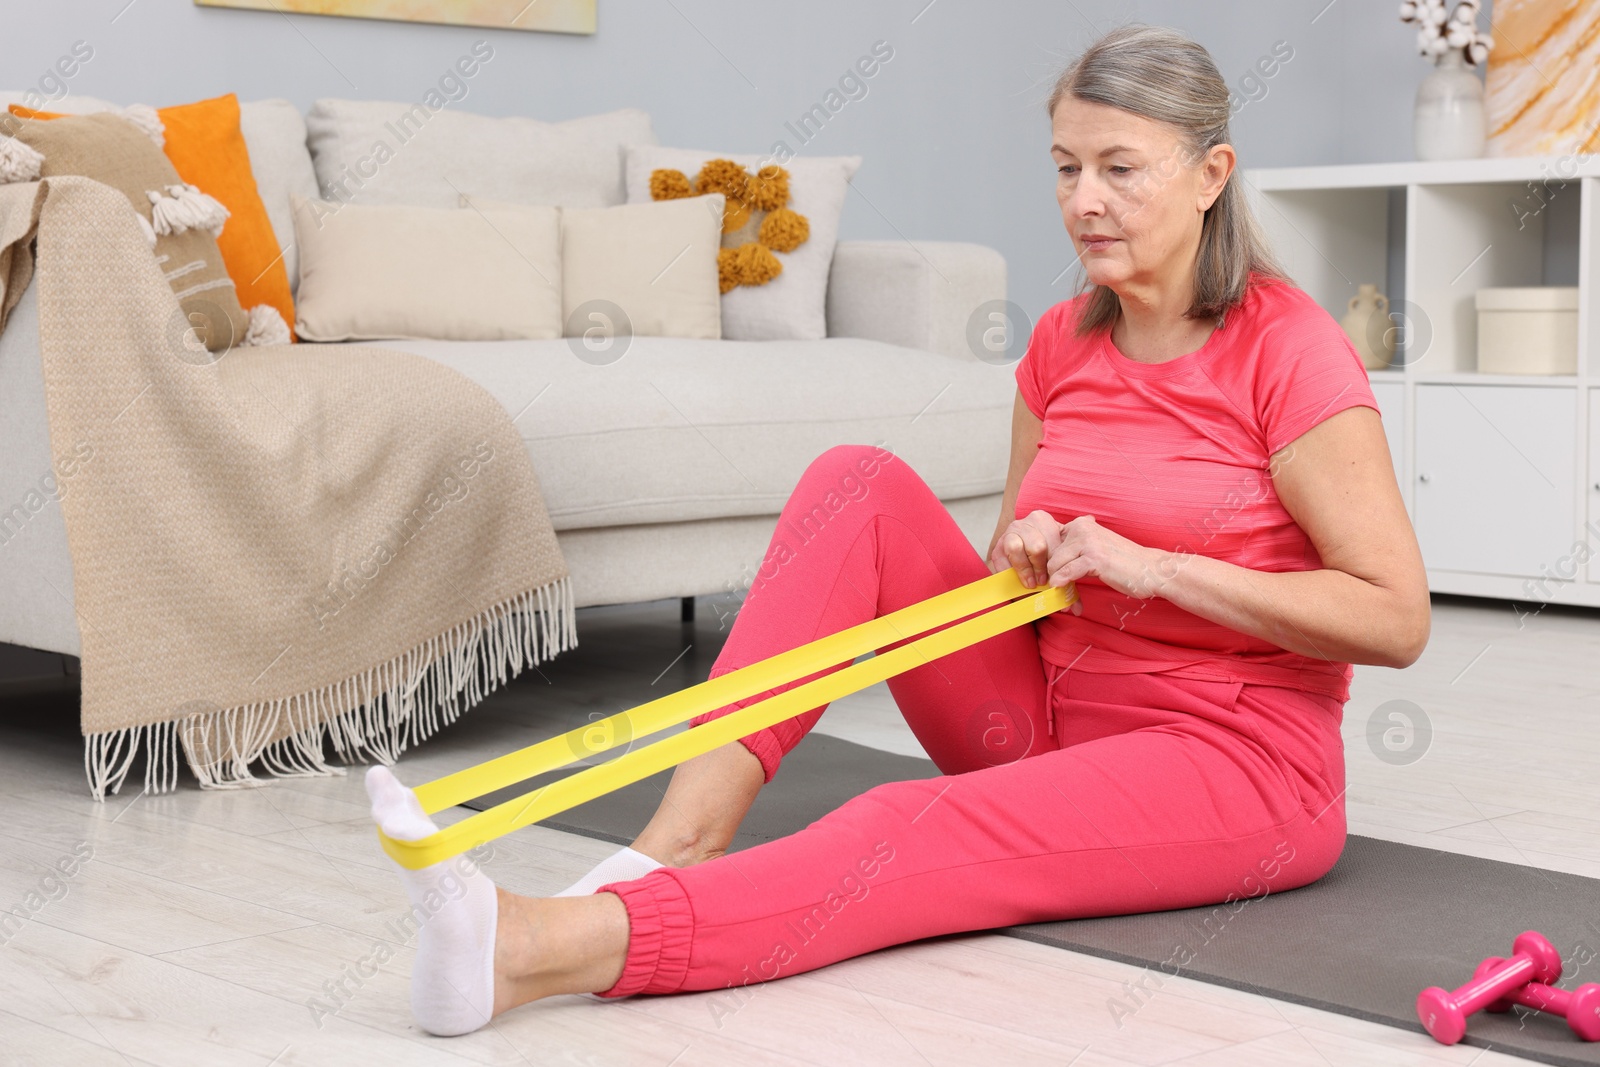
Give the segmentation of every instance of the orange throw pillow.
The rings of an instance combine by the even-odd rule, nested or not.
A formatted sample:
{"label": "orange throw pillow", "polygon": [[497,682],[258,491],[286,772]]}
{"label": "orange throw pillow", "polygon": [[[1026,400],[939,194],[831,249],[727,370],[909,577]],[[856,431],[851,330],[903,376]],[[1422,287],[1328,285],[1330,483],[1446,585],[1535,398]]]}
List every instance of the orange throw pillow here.
{"label": "orange throw pillow", "polygon": [[[230,213],[216,242],[243,309],[267,303],[279,311],[293,338],[294,307],[282,253],[254,179],[248,152],[241,130],[239,104],[233,93],[212,99],[157,110],[165,130],[164,152],[181,178],[222,203]],[[25,119],[54,119],[62,115],[11,104],[10,113]]]}

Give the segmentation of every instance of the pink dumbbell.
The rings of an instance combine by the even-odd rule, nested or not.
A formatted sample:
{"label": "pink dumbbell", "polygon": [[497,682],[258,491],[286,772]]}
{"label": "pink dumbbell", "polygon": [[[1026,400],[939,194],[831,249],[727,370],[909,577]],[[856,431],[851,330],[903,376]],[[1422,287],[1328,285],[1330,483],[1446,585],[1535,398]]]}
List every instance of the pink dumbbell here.
{"label": "pink dumbbell", "polygon": [[[1540,1011],[1562,1016],[1576,1035],[1584,1041],[1600,1041],[1600,983],[1588,983],[1569,991],[1538,982],[1530,982],[1485,1007],[1487,1011],[1496,1013],[1509,1011],[1513,1003]],[[1481,977],[1504,965],[1505,961],[1491,956],[1480,965],[1474,977]]]}
{"label": "pink dumbbell", "polygon": [[1465,1033],[1467,1016],[1492,1004],[1532,981],[1548,985],[1559,979],[1563,966],[1559,953],[1551,943],[1536,931],[1525,931],[1514,940],[1514,955],[1486,973],[1481,966],[1473,980],[1452,992],[1431,986],[1419,994],[1416,1004],[1418,1017],[1427,1032],[1441,1043],[1451,1045],[1459,1042]]}

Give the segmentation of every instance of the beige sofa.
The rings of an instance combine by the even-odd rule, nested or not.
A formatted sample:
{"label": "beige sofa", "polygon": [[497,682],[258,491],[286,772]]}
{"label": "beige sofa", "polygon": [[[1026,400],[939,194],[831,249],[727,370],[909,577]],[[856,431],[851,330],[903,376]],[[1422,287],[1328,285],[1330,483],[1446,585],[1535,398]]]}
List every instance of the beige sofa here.
{"label": "beige sofa", "polygon": [[[386,340],[372,343],[437,359],[484,386],[516,419],[538,474],[580,606],[739,593],[758,571],[779,512],[804,469],[818,454],[839,443],[879,444],[907,461],[945,502],[977,550],[985,549],[998,519],[1006,468],[1014,384],[1011,366],[980,360],[968,349],[968,322],[980,305],[1005,298],[1005,264],[997,252],[971,243],[844,241],[835,248],[828,287],[826,340],[753,342],[634,337],[622,359],[600,366],[578,359],[567,341],[474,341]],[[72,563],[60,508],[52,499],[35,512],[23,504],[52,468],[33,294],[29,291],[0,338],[0,642],[74,655],[80,648],[72,602]],[[288,195],[318,195],[302,113],[285,100],[245,102],[244,130],[257,180],[281,244],[293,245]],[[87,112],[110,104],[70,97],[52,107]],[[20,97],[0,92],[0,107]]]}

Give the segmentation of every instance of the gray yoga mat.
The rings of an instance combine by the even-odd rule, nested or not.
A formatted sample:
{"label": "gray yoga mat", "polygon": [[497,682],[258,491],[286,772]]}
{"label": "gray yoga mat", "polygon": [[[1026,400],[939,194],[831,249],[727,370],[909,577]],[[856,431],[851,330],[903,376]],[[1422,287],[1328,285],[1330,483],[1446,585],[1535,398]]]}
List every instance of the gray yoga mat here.
{"label": "gray yoga mat", "polygon": [[[1313,885],[1252,900],[1234,910],[1206,908],[1024,925],[994,932],[1144,967],[1143,989],[1155,991],[1174,974],[1419,1032],[1414,1010],[1415,995],[1429,984],[1453,988],[1468,981],[1481,958],[1509,955],[1514,937],[1525,928],[1539,930],[1557,946],[1567,964],[1567,986],[1600,979],[1600,880],[1352,835],[1336,868]],[[790,834],[879,783],[938,775],[930,760],[905,757],[812,732],[786,759],[783,770],[762,790],[729,849],[736,851]],[[1516,1009],[1508,1015],[1472,1015],[1464,1043],[1556,1065],[1600,1065],[1600,1044],[1581,1043],[1560,1018]],[[659,805],[670,770],[547,819],[541,825],[621,844],[630,843]],[[479,810],[523,793],[546,777],[473,800],[465,806]],[[1136,1013],[1142,993],[1121,1000],[1122,1010]]]}

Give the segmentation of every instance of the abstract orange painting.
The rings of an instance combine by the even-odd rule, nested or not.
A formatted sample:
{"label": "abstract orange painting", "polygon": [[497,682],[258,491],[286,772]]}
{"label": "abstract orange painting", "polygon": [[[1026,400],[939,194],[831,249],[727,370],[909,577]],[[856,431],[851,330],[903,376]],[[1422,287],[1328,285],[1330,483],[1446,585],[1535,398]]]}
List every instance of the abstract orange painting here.
{"label": "abstract orange painting", "polygon": [[195,0],[196,5],[217,7],[407,21],[579,34],[594,34],[596,29],[596,0]]}
{"label": "abstract orange painting", "polygon": [[1491,13],[1495,46],[1489,56],[1486,86],[1489,156],[1535,156],[1592,153],[1600,149],[1600,4],[1584,0],[1495,0]]}

